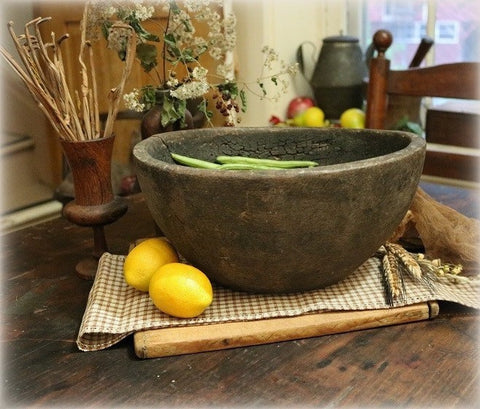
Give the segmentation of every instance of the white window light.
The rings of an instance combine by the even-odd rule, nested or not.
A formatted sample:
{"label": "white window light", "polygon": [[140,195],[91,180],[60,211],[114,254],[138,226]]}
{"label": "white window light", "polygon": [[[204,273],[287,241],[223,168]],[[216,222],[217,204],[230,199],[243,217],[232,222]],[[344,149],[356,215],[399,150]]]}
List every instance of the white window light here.
{"label": "white window light", "polygon": [[437,20],[435,26],[435,42],[439,44],[457,44],[459,41],[459,22],[450,20]]}

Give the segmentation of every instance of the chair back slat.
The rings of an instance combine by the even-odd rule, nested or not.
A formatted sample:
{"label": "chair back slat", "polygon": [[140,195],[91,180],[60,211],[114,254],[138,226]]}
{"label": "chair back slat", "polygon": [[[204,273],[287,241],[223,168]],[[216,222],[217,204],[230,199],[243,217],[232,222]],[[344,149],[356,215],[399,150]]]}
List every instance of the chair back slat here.
{"label": "chair back slat", "polygon": [[[421,97],[452,98],[453,109],[447,103],[427,110],[425,132],[427,148],[423,174],[480,183],[480,168],[478,150],[480,146],[480,84],[480,62],[463,62],[437,65],[429,67],[411,68],[404,70],[390,70],[390,62],[384,55],[394,39],[387,30],[378,30],[372,39],[378,55],[371,59],[367,91],[366,118],[366,128],[383,129],[392,124],[392,117],[407,111],[419,114]],[[398,106],[405,103],[410,105],[407,107]],[[473,110],[467,104],[474,103]]]}
{"label": "chair back slat", "polygon": [[467,99],[480,99],[479,79],[480,73],[480,63],[474,63],[465,62],[461,63],[453,63],[421,68],[414,68],[406,70],[391,70],[388,74],[387,93],[392,94],[435,97]]}

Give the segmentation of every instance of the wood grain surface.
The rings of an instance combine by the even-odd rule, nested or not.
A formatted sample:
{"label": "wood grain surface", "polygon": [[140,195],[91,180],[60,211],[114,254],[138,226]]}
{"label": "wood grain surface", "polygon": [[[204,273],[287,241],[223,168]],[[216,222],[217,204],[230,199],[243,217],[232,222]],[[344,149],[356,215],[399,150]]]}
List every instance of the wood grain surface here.
{"label": "wood grain surface", "polygon": [[[205,407],[355,407],[403,407],[468,408],[477,406],[480,394],[478,364],[478,316],[475,311],[445,303],[440,304],[440,314],[435,319],[289,341],[153,359],[136,358],[132,336],[110,349],[97,352],[80,352],[75,343],[91,284],[78,278],[74,271],[76,262],[92,249],[91,229],[75,226],[62,218],[2,236],[1,242],[2,270],[2,312],[1,316],[2,384],[0,407],[76,408]],[[126,254],[129,243],[140,237],[155,235],[154,225],[141,195],[128,197],[129,208],[125,216],[105,229],[112,253]],[[466,213],[474,213],[478,206],[478,192],[428,186],[428,193]]]}
{"label": "wood grain surface", "polygon": [[360,311],[321,312],[293,317],[268,319],[249,321],[224,323],[200,326],[192,326],[141,331],[134,335],[134,344],[136,355],[141,358],[151,358],[255,345],[320,336],[417,321],[433,318],[438,315],[439,309],[437,302],[427,302],[398,308]]}

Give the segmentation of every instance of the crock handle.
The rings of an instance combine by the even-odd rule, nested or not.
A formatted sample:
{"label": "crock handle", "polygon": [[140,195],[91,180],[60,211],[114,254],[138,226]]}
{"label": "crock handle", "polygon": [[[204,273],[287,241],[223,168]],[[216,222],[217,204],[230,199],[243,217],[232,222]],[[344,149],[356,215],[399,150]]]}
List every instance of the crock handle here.
{"label": "crock handle", "polygon": [[316,53],[316,47],[314,43],[310,41],[303,41],[298,47],[296,53],[296,59],[299,66],[300,71],[307,80],[308,81],[310,80],[309,79],[305,77],[305,63],[303,51],[303,47],[306,43],[307,44],[311,45],[313,49],[311,56],[312,57],[312,61],[314,61],[314,57]]}

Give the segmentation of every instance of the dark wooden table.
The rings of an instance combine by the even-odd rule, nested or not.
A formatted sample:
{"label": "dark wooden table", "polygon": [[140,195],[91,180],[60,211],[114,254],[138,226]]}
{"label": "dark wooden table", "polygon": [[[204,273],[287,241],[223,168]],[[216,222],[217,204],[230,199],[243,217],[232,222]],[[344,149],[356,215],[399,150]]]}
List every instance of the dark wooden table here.
{"label": "dark wooden table", "polygon": [[[289,407],[447,407],[474,407],[479,394],[478,355],[478,319],[475,311],[442,302],[439,317],[429,321],[266,345],[147,360],[135,358],[131,336],[108,350],[96,352],[79,352],[75,343],[91,283],[80,279],[74,274],[74,265],[91,247],[91,233],[89,229],[75,226],[62,218],[5,235],[2,241],[3,270],[2,281],[2,407],[175,407],[252,407],[256,406]],[[129,197],[129,210],[123,218],[106,228],[112,253],[126,253],[130,242],[137,238],[154,235],[153,224],[141,195]],[[426,190],[454,208],[472,216],[478,216],[478,192],[425,184]]]}

